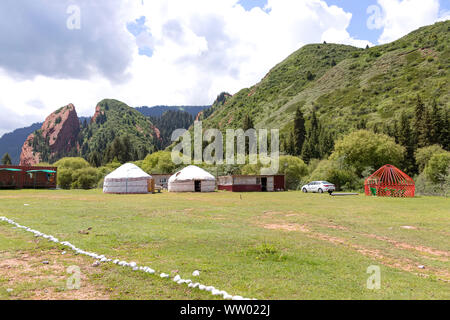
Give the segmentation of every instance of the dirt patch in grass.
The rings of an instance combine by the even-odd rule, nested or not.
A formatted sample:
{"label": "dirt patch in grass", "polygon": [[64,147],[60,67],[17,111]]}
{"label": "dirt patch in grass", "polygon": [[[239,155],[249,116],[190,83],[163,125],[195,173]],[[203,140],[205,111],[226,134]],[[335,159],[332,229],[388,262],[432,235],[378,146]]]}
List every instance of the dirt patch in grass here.
{"label": "dirt patch in grass", "polygon": [[365,247],[359,244],[355,243],[350,239],[335,236],[312,230],[315,225],[341,231],[351,232],[356,235],[390,243],[395,247],[401,249],[418,251],[422,253],[429,254],[440,257],[440,261],[448,261],[449,252],[443,251],[428,247],[412,245],[407,243],[397,241],[386,237],[353,231],[346,227],[333,224],[316,223],[300,224],[283,222],[277,219],[269,224],[267,220],[274,217],[274,214],[278,219],[282,213],[284,217],[288,216],[284,213],[265,212],[263,219],[266,218],[265,223],[261,224],[261,221],[257,223],[260,227],[271,230],[279,230],[289,232],[303,232],[307,237],[332,243],[335,245],[343,246],[356,251],[361,254],[369,258],[376,260],[385,265],[394,268],[413,273],[419,276],[427,277],[434,274],[438,279],[446,282],[450,282],[450,270],[428,267],[426,268],[426,272],[418,272],[419,268],[419,264],[411,259],[390,256],[388,252],[384,252],[378,249]]}
{"label": "dirt patch in grass", "polygon": [[417,272],[418,267],[418,263],[406,258],[395,258],[388,256],[378,249],[368,248],[358,244],[353,243],[343,238],[328,235],[323,233],[315,232],[309,232],[305,235],[311,238],[318,239],[333,243],[333,244],[345,246],[352,249],[369,258],[380,261],[383,264],[390,267],[413,273],[420,276],[427,277],[431,274],[435,275],[440,280],[448,282],[450,281],[450,272],[447,270],[429,267],[427,269],[429,273],[423,273]]}
{"label": "dirt patch in grass", "polygon": [[[95,268],[90,265],[90,261],[86,261],[81,257],[75,256],[69,253],[63,255],[61,251],[55,250],[48,251],[18,252],[13,253],[5,252],[0,252],[0,277],[2,280],[2,285],[9,294],[9,298],[14,299],[41,300],[104,300],[110,297],[106,290],[98,285],[94,285],[89,279],[89,276],[95,272]],[[80,288],[77,290],[70,290],[66,285],[67,279],[74,275],[67,272],[67,268],[72,265],[80,268]]]}
{"label": "dirt patch in grass", "polygon": [[[446,262],[450,260],[446,258],[446,257],[450,257],[450,252],[440,250],[425,246],[417,245],[413,245],[408,243],[397,241],[393,239],[386,237],[373,234],[364,233],[352,231],[346,227],[337,225],[320,225],[328,228],[333,229],[344,231],[349,231],[359,236],[375,239],[381,241],[387,242],[391,244],[400,249],[413,250],[426,254],[428,254],[439,257],[445,257],[445,258],[438,260]],[[413,230],[418,229],[414,227],[410,227],[412,228],[407,228]]]}
{"label": "dirt patch in grass", "polygon": [[310,232],[310,230],[304,225],[295,224],[291,223],[292,224],[267,224],[263,226],[265,229],[274,230],[291,231]]}

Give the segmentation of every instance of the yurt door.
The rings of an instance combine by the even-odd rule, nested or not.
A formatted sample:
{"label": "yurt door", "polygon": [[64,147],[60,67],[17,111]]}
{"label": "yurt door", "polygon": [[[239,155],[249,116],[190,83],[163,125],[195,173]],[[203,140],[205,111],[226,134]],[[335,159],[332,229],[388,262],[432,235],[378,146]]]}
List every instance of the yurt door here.
{"label": "yurt door", "polygon": [[201,192],[201,181],[197,180],[195,182],[195,192]]}

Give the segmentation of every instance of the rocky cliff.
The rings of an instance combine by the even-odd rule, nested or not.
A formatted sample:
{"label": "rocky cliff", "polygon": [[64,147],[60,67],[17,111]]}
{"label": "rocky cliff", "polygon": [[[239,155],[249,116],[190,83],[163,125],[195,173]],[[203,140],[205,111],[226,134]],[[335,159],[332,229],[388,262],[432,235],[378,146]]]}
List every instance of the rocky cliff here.
{"label": "rocky cliff", "polygon": [[23,145],[20,160],[20,165],[34,165],[40,162],[47,162],[59,157],[59,155],[66,155],[78,150],[78,145],[77,143],[80,130],[80,123],[74,104],[70,104],[57,110],[47,117],[41,128],[30,135]]}

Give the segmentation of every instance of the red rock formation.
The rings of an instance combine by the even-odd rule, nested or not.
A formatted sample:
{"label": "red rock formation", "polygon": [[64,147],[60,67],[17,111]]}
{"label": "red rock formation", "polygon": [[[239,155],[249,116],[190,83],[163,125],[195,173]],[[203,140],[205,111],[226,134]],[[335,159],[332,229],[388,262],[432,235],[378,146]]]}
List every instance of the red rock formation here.
{"label": "red rock formation", "polygon": [[202,111],[200,111],[197,115],[195,119],[195,122],[200,121],[200,118],[203,116],[204,112]]}
{"label": "red rock formation", "polygon": [[35,137],[33,133],[28,136],[22,148],[22,150],[20,158],[20,165],[31,165],[36,164],[40,162],[40,156],[38,153],[34,153],[32,144]]}
{"label": "red rock formation", "polygon": [[[77,146],[77,140],[80,130],[79,119],[73,104],[69,104],[48,116],[41,128],[42,137],[48,142],[51,154],[62,154],[70,152],[73,148]],[[27,139],[23,146],[20,161],[20,165],[34,165],[42,161],[41,154],[33,150],[33,143],[35,136],[34,132]]]}
{"label": "red rock formation", "polygon": [[161,141],[162,141],[162,139],[160,131],[156,126],[152,125],[151,127],[154,132],[154,137]]}
{"label": "red rock formation", "polygon": [[96,108],[96,110],[93,117],[91,119],[91,123],[94,123],[98,117],[98,116],[106,114],[105,113],[105,112],[101,110],[101,106],[99,105],[97,105]]}

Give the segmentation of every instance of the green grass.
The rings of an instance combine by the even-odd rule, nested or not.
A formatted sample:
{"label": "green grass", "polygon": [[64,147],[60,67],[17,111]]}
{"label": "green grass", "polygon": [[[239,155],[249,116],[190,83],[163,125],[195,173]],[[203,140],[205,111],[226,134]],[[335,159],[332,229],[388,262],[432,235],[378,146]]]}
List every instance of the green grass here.
{"label": "green grass", "polygon": [[[419,197],[411,199],[374,198],[361,195],[356,197],[334,197],[296,192],[274,193],[246,193],[180,194],[166,193],[151,195],[105,195],[98,191],[0,191],[0,216],[6,216],[22,224],[70,242],[82,249],[150,266],[158,272],[177,273],[183,278],[192,278],[191,273],[195,270],[202,270],[197,281],[231,293],[259,299],[450,299],[449,257],[450,203],[448,198]],[[128,299],[209,299],[213,297],[203,292],[175,284],[171,281],[112,265],[103,265],[90,275],[90,281],[102,288],[111,288],[111,298]],[[59,249],[59,246],[33,241],[34,236],[2,223],[0,227],[0,252],[14,253],[24,251]],[[381,289],[373,291],[366,288],[367,268],[372,265],[380,265],[382,281]],[[77,232],[92,227],[90,234],[84,235]],[[11,298],[5,294],[0,289],[0,298]],[[411,226],[418,229],[405,229],[401,226]]]}

